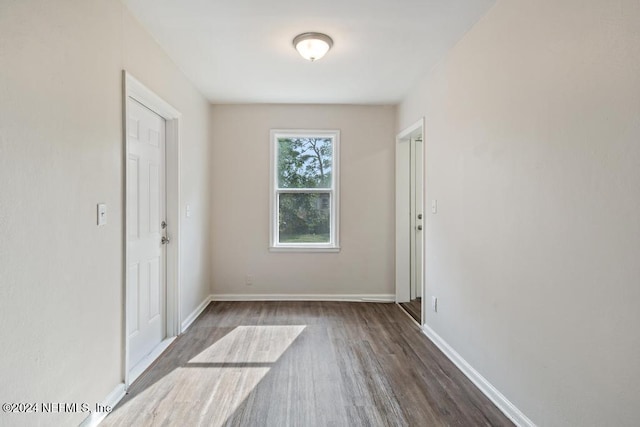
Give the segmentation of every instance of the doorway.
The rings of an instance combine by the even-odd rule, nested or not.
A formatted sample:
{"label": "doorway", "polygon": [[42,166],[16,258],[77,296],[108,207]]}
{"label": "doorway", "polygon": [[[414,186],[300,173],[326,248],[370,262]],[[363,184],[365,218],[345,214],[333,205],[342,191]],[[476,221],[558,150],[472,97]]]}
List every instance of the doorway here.
{"label": "doorway", "polygon": [[125,265],[124,338],[124,382],[127,387],[166,349],[179,333],[178,289],[179,241],[178,190],[178,123],[180,114],[168,104],[131,76],[125,72],[124,115],[125,221],[124,258]]}
{"label": "doorway", "polygon": [[396,302],[419,324],[423,324],[423,309],[422,298],[424,291],[424,153],[423,135],[424,131],[424,118],[398,134],[396,141]]}

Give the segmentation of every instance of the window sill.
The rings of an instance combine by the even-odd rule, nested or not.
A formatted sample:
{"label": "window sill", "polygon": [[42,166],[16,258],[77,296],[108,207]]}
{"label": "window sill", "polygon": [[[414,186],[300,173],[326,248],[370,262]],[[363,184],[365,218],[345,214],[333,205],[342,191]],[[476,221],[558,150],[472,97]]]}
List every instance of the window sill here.
{"label": "window sill", "polygon": [[340,252],[341,248],[332,246],[333,247],[289,247],[283,246],[273,247],[269,247],[269,252],[302,253],[335,253]]}

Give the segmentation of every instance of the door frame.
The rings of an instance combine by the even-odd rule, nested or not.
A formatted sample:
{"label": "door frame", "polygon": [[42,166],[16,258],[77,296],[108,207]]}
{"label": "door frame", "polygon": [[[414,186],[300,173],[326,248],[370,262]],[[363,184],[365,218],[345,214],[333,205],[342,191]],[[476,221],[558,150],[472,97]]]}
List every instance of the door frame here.
{"label": "door frame", "polygon": [[[396,135],[396,162],[395,166],[396,188],[396,230],[395,265],[396,303],[410,301],[410,280],[411,268],[410,259],[411,255],[410,244],[410,171],[410,140],[420,135],[423,139],[423,205],[425,200],[426,187],[424,177],[426,173],[425,167],[426,147],[424,134],[425,120],[423,117]],[[422,297],[421,320],[424,324],[424,296],[426,295],[424,270],[425,262],[425,239],[423,235],[422,244],[423,261],[422,266]],[[423,210],[423,224],[427,223]],[[425,233],[427,228],[423,226]]]}
{"label": "door frame", "polygon": [[[413,300],[418,297],[422,297],[423,272],[424,261],[423,246],[424,236],[425,232],[418,233],[416,230],[424,224],[424,160],[423,162],[424,147],[422,134],[412,134],[409,140],[410,149],[410,234],[411,269],[410,274],[410,299]],[[419,257],[421,269],[415,268]],[[422,191],[418,203],[418,189]],[[422,219],[418,219],[418,215],[422,215]],[[420,245],[415,241],[419,239]]]}
{"label": "door frame", "polygon": [[166,210],[166,220],[169,225],[169,236],[172,242],[166,246],[166,300],[165,319],[166,337],[157,348],[148,357],[149,366],[168,346],[177,336],[180,332],[180,216],[180,147],[179,130],[181,118],[181,113],[140,82],[125,70],[123,70],[123,138],[124,142],[123,165],[124,172],[123,195],[123,280],[124,284],[123,307],[123,342],[124,346],[123,363],[124,370],[123,375],[125,387],[129,386],[143,371],[132,373],[129,358],[129,351],[128,326],[130,322],[128,318],[127,299],[129,284],[127,278],[127,232],[126,223],[127,213],[126,192],[128,179],[126,166],[128,153],[127,130],[127,101],[129,96],[163,118],[166,124],[165,140]]}

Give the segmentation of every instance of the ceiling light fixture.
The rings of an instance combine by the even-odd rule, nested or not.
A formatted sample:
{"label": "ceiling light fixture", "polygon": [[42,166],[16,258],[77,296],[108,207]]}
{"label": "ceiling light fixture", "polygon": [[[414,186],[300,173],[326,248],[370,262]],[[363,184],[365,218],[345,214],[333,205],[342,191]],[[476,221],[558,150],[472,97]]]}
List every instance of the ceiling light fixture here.
{"label": "ceiling light fixture", "polygon": [[302,57],[312,62],[323,57],[333,45],[333,40],[325,34],[313,32],[308,32],[306,33],[300,34],[293,39],[293,45]]}

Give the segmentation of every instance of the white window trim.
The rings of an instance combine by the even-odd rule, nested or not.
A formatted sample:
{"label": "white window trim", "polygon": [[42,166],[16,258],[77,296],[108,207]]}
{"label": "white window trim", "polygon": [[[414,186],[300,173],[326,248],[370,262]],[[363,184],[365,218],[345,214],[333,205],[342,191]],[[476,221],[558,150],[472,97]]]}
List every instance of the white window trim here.
{"label": "white window trim", "polygon": [[[339,195],[340,183],[340,130],[272,129],[270,133],[270,192],[269,196],[270,212],[270,245],[269,250],[273,252],[340,252],[339,240],[340,232],[339,227],[340,199]],[[332,199],[330,217],[330,243],[278,243],[278,207],[277,200],[278,194],[277,171],[277,139],[284,137],[302,137],[329,137],[333,139],[332,162],[332,190],[328,190],[332,193]],[[326,193],[328,189],[311,188],[313,189],[288,189],[280,192],[294,193],[299,192],[319,192]]]}

